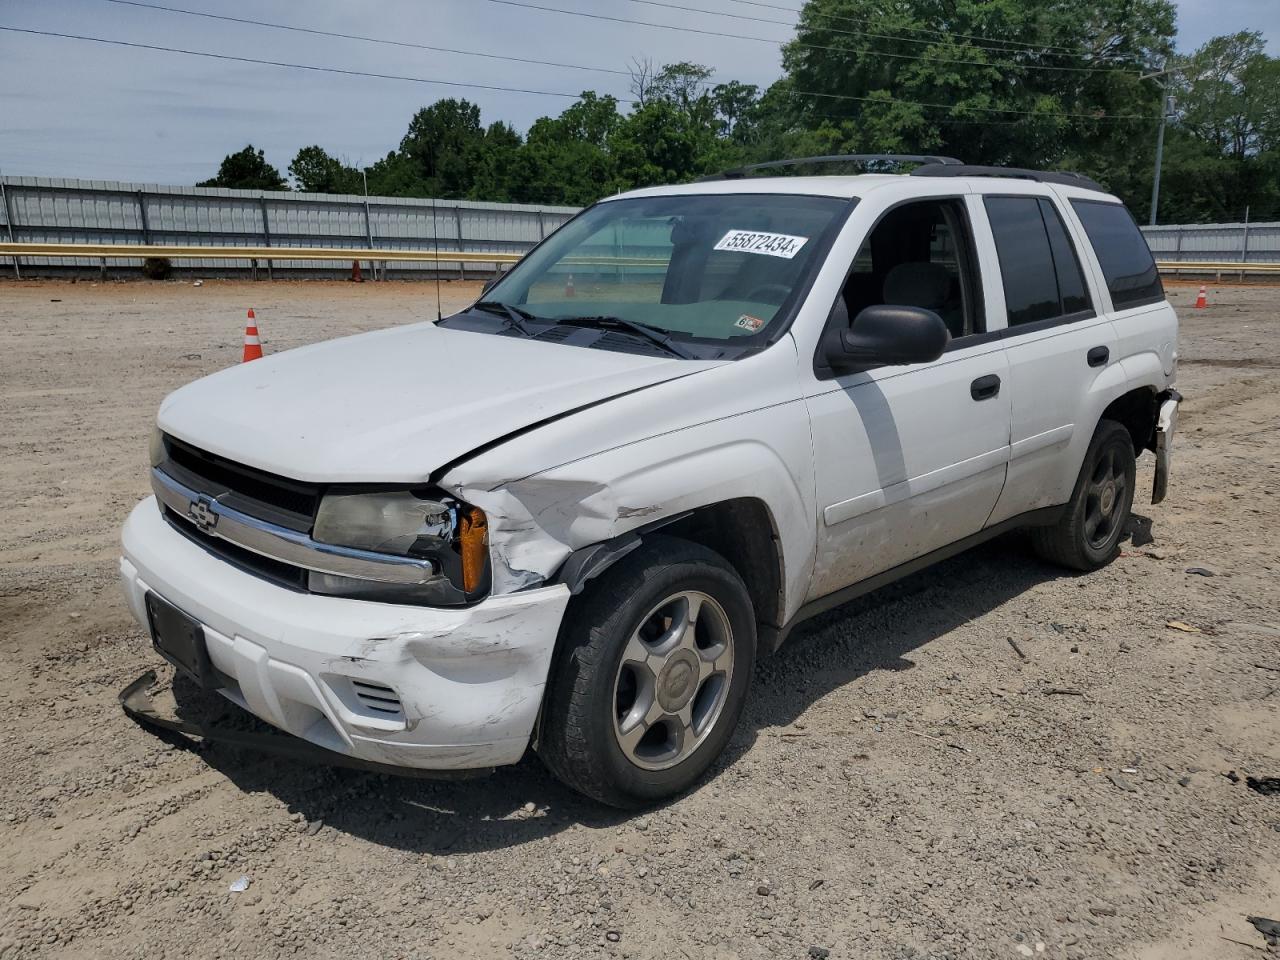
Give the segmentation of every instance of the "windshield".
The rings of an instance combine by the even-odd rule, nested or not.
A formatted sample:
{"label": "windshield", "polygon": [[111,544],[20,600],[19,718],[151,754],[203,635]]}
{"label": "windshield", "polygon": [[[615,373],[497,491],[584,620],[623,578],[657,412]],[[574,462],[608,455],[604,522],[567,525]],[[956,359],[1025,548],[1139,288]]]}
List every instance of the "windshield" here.
{"label": "windshield", "polygon": [[675,340],[698,338],[726,341],[762,333],[778,318],[793,291],[801,284],[824,246],[824,236],[849,206],[849,200],[811,196],[738,194],[624,199],[600,203],[569,223],[525,259],[485,295],[486,302],[518,308],[528,320],[608,319],[648,327]]}

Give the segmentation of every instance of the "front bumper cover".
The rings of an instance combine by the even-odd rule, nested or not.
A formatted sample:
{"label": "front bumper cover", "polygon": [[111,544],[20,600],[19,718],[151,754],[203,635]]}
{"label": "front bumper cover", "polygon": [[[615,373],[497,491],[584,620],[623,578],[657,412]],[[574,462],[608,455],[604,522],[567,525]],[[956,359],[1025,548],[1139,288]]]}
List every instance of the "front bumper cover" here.
{"label": "front bumper cover", "polygon": [[468,608],[425,608],[298,593],[240,570],[178,533],[163,517],[153,497],[139,503],[125,524],[120,572],[126,598],[138,621],[146,626],[145,596],[150,590],[201,624],[210,660],[223,682],[218,693],[273,726],[322,749],[374,764],[434,770],[479,769],[514,763],[524,754],[536,722],[559,628],[570,594],[563,584],[494,597]]}
{"label": "front bumper cover", "polygon": [[149,670],[121,690],[118,699],[124,712],[139,725],[157,731],[169,742],[176,742],[191,749],[198,749],[194,740],[219,743],[318,765],[334,766],[405,777],[429,779],[464,779],[489,774],[493,768],[478,768],[463,770],[432,770],[383,764],[364,760],[325,749],[283,732],[261,732],[204,724],[163,714],[156,706],[149,692],[158,682],[155,671]]}

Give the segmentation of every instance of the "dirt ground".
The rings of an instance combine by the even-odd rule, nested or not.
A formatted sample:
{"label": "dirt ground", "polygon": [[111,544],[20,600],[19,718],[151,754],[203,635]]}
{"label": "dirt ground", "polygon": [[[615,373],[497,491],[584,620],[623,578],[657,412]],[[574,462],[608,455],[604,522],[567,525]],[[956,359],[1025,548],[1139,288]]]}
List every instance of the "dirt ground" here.
{"label": "dirt ground", "polygon": [[[115,586],[118,526],[146,492],[147,437],[158,401],[173,388],[237,360],[245,308],[255,306],[268,351],[435,315],[434,287],[411,284],[0,281],[0,741],[0,958],[452,958],[457,957],[812,958],[1250,958],[1265,948],[1244,914],[1280,917],[1280,796],[1257,793],[1244,778],[1280,776],[1280,289],[1211,287],[1209,310],[1190,310],[1195,287],[1171,288],[1183,319],[1180,386],[1186,397],[1171,497],[1159,507],[1137,505],[1150,530],[1101,573],[1072,577],[1032,559],[1020,537],[1007,537],[807,624],[777,656],[760,664],[742,727],[713,777],[685,798],[640,816],[601,810],[556,784],[533,758],[478,782],[432,783],[296,765],[216,746],[198,752],[174,748],[127,720],[115,702],[119,689],[159,661],[128,614]],[[444,303],[459,305],[476,288],[448,284]],[[1150,455],[1141,464],[1140,502],[1150,494]]]}

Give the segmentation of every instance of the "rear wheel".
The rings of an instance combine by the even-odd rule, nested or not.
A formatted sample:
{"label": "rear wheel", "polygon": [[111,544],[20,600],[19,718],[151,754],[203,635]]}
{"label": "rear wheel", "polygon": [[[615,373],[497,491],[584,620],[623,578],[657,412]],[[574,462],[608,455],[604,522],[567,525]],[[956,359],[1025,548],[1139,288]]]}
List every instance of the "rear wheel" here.
{"label": "rear wheel", "polygon": [[1032,542],[1038,553],[1047,560],[1076,570],[1091,571],[1109,563],[1115,556],[1130,515],[1136,476],[1135,456],[1131,437],[1127,429],[1116,421],[1102,420],[1098,427],[1088,449],[1070,501],[1061,520],[1054,526],[1032,529]]}
{"label": "rear wheel", "polygon": [[570,610],[563,646],[553,669],[539,747],[540,755],[561,781],[595,799],[619,807],[638,807],[682,792],[703,774],[726,744],[741,713],[753,667],[755,647],[754,612],[744,583],[723,557],[701,546],[673,538],[655,536],[592,583],[581,603]]}

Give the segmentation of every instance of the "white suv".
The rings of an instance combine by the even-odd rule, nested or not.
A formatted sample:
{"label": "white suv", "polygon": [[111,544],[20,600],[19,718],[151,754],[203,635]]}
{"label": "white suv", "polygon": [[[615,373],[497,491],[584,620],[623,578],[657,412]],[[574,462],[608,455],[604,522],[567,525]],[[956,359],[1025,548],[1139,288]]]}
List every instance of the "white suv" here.
{"label": "white suv", "polygon": [[757,657],[775,650],[799,621],[1005,530],[1026,526],[1044,557],[1079,570],[1101,567],[1116,554],[1134,498],[1136,453],[1155,452],[1155,501],[1164,497],[1176,410],[1176,320],[1143,237],[1121,202],[1077,175],[978,167],[938,158],[905,175],[745,177],[635,191],[594,204],[537,247],[468,309],[452,317],[309,346],[223,371],[177,391],[162,404],[152,456],[154,496],[137,506],[124,527],[121,568],[127,600],[162,655],[196,679],[279,729],[361,762],[455,773],[517,762],[531,744],[563,782],[619,807],[649,803],[689,787],[721,752],[739,720]]}

